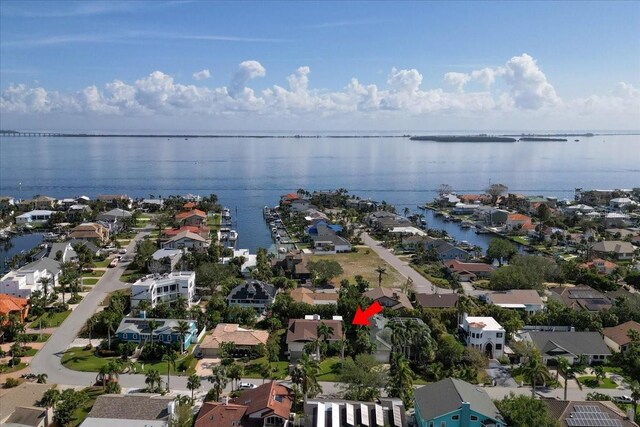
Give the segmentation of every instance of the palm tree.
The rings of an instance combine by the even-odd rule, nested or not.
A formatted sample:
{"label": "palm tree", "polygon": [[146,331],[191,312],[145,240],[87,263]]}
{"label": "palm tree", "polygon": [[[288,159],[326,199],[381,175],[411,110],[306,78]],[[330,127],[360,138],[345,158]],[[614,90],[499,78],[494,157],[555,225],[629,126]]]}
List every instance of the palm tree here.
{"label": "palm tree", "polygon": [[147,389],[150,392],[155,392],[156,388],[160,388],[162,384],[162,380],[159,371],[155,369],[150,369],[147,373],[145,377],[145,384],[148,386]]}
{"label": "palm tree", "polygon": [[48,376],[46,373],[36,374],[36,382],[39,384],[46,384],[47,382]]}
{"label": "palm tree", "polygon": [[105,390],[105,394],[120,394],[121,392],[121,387],[119,383],[117,382],[109,381],[111,382],[108,382]]}
{"label": "palm tree", "polygon": [[109,382],[111,382],[118,379],[120,374],[123,370],[123,366],[121,362],[119,360],[115,359],[114,359],[107,364],[108,375],[109,377]]}
{"label": "palm tree", "polygon": [[214,400],[218,401],[222,393],[228,382],[228,379],[225,367],[220,365],[212,367],[212,374],[209,378],[209,380],[213,385],[212,389],[214,392]]}
{"label": "palm tree", "polygon": [[201,385],[201,381],[199,376],[198,375],[194,373],[189,376],[187,380],[187,387],[191,392],[191,400],[193,403],[194,397],[194,390],[198,389]]}
{"label": "palm tree", "polygon": [[46,306],[48,302],[49,285],[51,282],[51,278],[46,276],[44,276],[39,279],[39,282],[42,286],[42,292],[44,297],[45,305]]}
{"label": "palm tree", "polygon": [[97,319],[93,316],[92,316],[87,320],[86,324],[88,329],[89,335],[89,344],[91,347],[91,339],[93,327],[94,327],[97,321]]}
{"label": "palm tree", "polygon": [[170,376],[172,366],[175,370],[176,365],[177,357],[176,353],[174,351],[170,351],[169,353],[163,355],[162,360],[167,362],[167,391],[170,391]]}
{"label": "palm tree", "polygon": [[564,357],[560,357],[556,359],[557,363],[557,372],[563,376],[564,380],[564,401],[568,400],[567,399],[567,395],[568,381],[570,377],[571,365],[568,360]]}
{"label": "palm tree", "polygon": [[61,395],[60,391],[56,388],[51,388],[46,390],[40,402],[44,406],[48,408],[54,407],[60,399],[60,395]]}
{"label": "palm tree", "polygon": [[638,381],[634,381],[630,384],[631,394],[630,398],[631,397],[633,402],[634,414],[634,418],[636,421],[640,420],[638,416],[638,403],[640,400],[640,384]]}
{"label": "palm tree", "polygon": [[603,366],[602,365],[598,365],[593,368],[593,371],[595,375],[597,383],[600,384],[600,382],[606,378],[606,372]]}
{"label": "palm tree", "polygon": [[375,270],[375,271],[378,275],[378,283],[380,288],[381,286],[382,281],[382,277],[384,274],[388,274],[386,272],[386,268],[381,266],[378,266]]}
{"label": "palm tree", "polygon": [[108,342],[109,350],[111,350],[111,332],[116,327],[119,323],[114,313],[110,313],[102,317],[102,320],[107,330],[108,334]]}
{"label": "palm tree", "polygon": [[535,397],[535,389],[538,382],[545,382],[551,379],[551,377],[546,366],[543,364],[539,354],[533,354],[525,365],[523,365],[521,369],[524,377],[527,380],[532,384],[532,397]]}
{"label": "palm tree", "polygon": [[147,323],[148,327],[149,327],[150,333],[151,343],[155,342],[154,341],[154,331],[159,327],[159,323],[158,321],[154,319],[150,319]]}
{"label": "palm tree", "polygon": [[227,373],[228,377],[232,380],[232,389],[234,389],[234,381],[237,386],[238,380],[239,382],[244,374],[244,370],[243,366],[235,362],[233,363],[227,367]]}
{"label": "palm tree", "polygon": [[181,353],[182,353],[186,350],[185,345],[185,338],[186,336],[190,331],[191,330],[189,322],[183,320],[179,320],[173,330],[175,332],[181,337]]}
{"label": "palm tree", "polygon": [[307,398],[312,397],[322,392],[322,389],[317,380],[317,376],[319,372],[319,366],[317,361],[313,360],[305,353],[296,367],[292,375],[292,381],[300,387],[303,393],[305,403],[307,402]]}
{"label": "palm tree", "polygon": [[[328,341],[332,336],[334,332],[333,328],[328,326],[322,321],[317,328],[317,338],[322,340],[328,346]],[[316,344],[317,359],[320,360],[320,346],[318,341]]]}
{"label": "palm tree", "polygon": [[392,366],[391,374],[388,381],[386,389],[390,397],[396,397],[401,399],[406,406],[409,406],[412,400],[413,392],[413,384],[414,374],[409,365],[408,361],[402,355],[394,354],[391,366]]}
{"label": "palm tree", "polygon": [[106,384],[108,376],[109,369],[108,365],[109,364],[105,365],[100,368],[96,377],[96,382],[102,382],[103,390],[106,388]]}

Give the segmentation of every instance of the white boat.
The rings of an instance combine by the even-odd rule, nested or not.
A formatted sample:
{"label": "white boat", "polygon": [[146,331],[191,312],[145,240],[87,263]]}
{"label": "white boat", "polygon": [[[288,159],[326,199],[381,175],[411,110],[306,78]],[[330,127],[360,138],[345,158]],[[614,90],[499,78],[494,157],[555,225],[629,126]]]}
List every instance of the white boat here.
{"label": "white boat", "polygon": [[238,236],[238,234],[236,230],[230,230],[228,234],[228,239],[230,242],[234,242],[237,240]]}

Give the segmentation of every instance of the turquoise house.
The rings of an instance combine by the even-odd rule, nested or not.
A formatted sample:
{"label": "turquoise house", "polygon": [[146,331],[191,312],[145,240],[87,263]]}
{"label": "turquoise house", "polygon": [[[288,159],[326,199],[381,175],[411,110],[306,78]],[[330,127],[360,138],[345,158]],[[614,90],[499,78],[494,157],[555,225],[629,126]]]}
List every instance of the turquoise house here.
{"label": "turquoise house", "polygon": [[418,427],[508,427],[491,399],[482,388],[458,379],[448,378],[438,382],[430,384],[415,390],[414,394],[415,406],[415,416]]}
{"label": "turquoise house", "polygon": [[[177,333],[176,329],[180,320],[174,319],[152,319],[130,318],[125,317],[121,322],[116,332],[117,337],[122,341],[128,342],[143,343],[151,342],[151,338],[155,342],[160,342],[166,344],[178,343],[180,344],[184,341],[184,352],[192,343],[196,343],[198,330],[196,324],[193,320],[184,320],[189,326],[189,332],[183,337]],[[157,327],[151,332],[149,321],[155,321]]]}

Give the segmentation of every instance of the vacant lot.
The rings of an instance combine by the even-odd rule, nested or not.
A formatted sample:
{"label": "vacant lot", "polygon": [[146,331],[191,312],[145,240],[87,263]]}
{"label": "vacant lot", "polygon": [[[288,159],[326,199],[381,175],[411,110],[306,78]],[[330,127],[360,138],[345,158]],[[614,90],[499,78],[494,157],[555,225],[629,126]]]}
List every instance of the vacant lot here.
{"label": "vacant lot", "polygon": [[396,270],[383,260],[372,250],[365,246],[358,246],[358,252],[346,253],[331,255],[312,255],[312,261],[323,260],[333,260],[337,262],[342,266],[344,273],[333,281],[337,283],[344,279],[348,279],[352,281],[356,275],[361,275],[365,280],[369,281],[372,287],[378,286],[378,274],[375,270],[379,265],[386,269],[386,273],[382,277],[382,286],[387,287],[398,287],[407,280]]}

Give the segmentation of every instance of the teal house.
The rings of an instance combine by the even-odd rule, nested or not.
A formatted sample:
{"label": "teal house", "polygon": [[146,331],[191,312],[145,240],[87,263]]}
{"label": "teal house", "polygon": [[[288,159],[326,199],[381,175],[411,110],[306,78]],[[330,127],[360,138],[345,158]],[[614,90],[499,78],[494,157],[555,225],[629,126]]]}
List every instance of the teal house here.
{"label": "teal house", "polygon": [[448,378],[438,382],[430,384],[415,390],[414,394],[416,423],[418,427],[508,427],[491,399],[482,388],[458,379]]}
{"label": "teal house", "polygon": [[[183,351],[189,348],[192,343],[196,343],[198,331],[194,320],[185,320],[189,328],[187,332],[184,336],[180,335],[177,330],[179,319],[152,319],[130,318],[125,317],[121,322],[116,332],[117,337],[122,341],[143,344],[153,341],[165,344],[171,344],[173,343],[184,344]],[[153,332],[150,327],[152,321],[156,323]]]}

